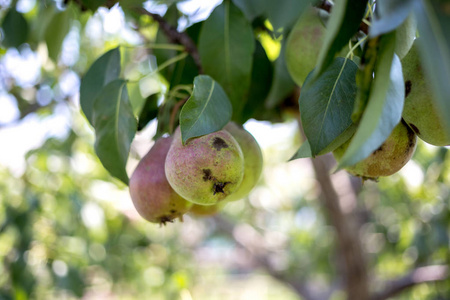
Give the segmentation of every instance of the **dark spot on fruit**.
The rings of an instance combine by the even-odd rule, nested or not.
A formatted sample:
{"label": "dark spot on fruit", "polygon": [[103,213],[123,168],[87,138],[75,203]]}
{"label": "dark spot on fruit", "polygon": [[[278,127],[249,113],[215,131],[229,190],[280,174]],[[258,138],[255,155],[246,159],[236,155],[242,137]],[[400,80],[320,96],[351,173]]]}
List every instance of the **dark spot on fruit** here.
{"label": "dark spot on fruit", "polygon": [[412,85],[411,81],[409,80],[408,79],[405,83],[405,99],[408,96],[411,91]]}
{"label": "dark spot on fruit", "polygon": [[212,146],[218,151],[219,151],[223,148],[227,148],[229,147],[227,143],[222,139],[218,137],[215,137],[213,141],[213,142]]}
{"label": "dark spot on fruit", "polygon": [[177,211],[173,209],[171,210],[170,211],[171,214],[175,214]]}
{"label": "dark spot on fruit", "polygon": [[204,181],[212,180],[213,179],[211,170],[209,169],[204,169],[202,170],[204,175],[203,178]]}
{"label": "dark spot on fruit", "polygon": [[160,217],[160,224],[162,225],[166,225],[167,222],[172,223],[173,223],[173,219],[169,216],[165,216],[167,215]]}
{"label": "dark spot on fruit", "polygon": [[418,128],[413,124],[412,123],[408,123],[409,127],[417,134],[420,134],[420,132]]}
{"label": "dark spot on fruit", "polygon": [[215,183],[213,187],[214,192],[213,193],[214,196],[216,193],[224,193],[224,190],[223,190],[225,186],[229,183],[231,182],[223,182],[225,183],[220,182],[219,183]]}
{"label": "dark spot on fruit", "polygon": [[373,152],[374,155],[376,153],[383,150],[384,142],[380,147]]}

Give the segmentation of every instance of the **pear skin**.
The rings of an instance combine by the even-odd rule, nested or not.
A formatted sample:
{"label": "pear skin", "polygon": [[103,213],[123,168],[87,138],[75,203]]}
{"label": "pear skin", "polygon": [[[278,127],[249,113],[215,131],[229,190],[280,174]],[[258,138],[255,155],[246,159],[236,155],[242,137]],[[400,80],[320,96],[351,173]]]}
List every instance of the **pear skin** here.
{"label": "pear skin", "polygon": [[446,132],[444,123],[434,102],[432,90],[423,72],[417,47],[417,39],[411,49],[402,61],[403,73],[405,82],[406,96],[402,116],[410,128],[416,133],[419,138],[428,143],[437,146],[443,146],[450,145],[450,134]]}
{"label": "pear skin", "polygon": [[263,166],[263,158],[261,150],[258,143],[252,135],[242,127],[233,122],[230,122],[223,128],[227,131],[235,138],[242,150],[244,161],[244,173],[242,182],[237,190],[226,198],[227,201],[232,201],[241,199],[248,195],[249,193],[257,183],[261,175]]}
{"label": "pear skin", "polygon": [[[383,144],[368,157],[352,166],[345,168],[350,174],[361,177],[364,179],[375,179],[382,176],[389,176],[399,171],[411,158],[415,150],[416,142],[417,138],[414,132],[402,121],[395,127],[390,135]],[[350,143],[351,139],[332,152],[338,162],[343,156]]]}
{"label": "pear skin", "polygon": [[153,223],[165,224],[167,222],[171,222],[176,218],[182,219],[183,214],[187,212],[192,204],[184,199],[175,192],[169,184],[165,175],[165,160],[172,141],[172,137],[164,137],[157,140],[153,146],[149,151],[141,160],[131,176],[129,183],[129,189],[132,201],[139,214],[145,219]]}
{"label": "pear skin", "polygon": [[222,201],[228,196],[236,191],[242,182],[244,170],[244,160],[242,151],[238,143],[231,134],[224,130],[217,131],[210,134],[187,140],[184,146],[182,143],[180,127],[178,127],[173,136],[173,141],[166,158],[165,171],[168,180],[173,189],[180,195],[187,200],[200,205],[213,205]]}
{"label": "pear skin", "polygon": [[315,67],[318,57],[319,51],[324,39],[326,30],[321,21],[317,11],[313,8],[309,8],[298,20],[291,31],[286,42],[285,56],[287,68],[293,80],[298,86],[302,86],[307,76]]}

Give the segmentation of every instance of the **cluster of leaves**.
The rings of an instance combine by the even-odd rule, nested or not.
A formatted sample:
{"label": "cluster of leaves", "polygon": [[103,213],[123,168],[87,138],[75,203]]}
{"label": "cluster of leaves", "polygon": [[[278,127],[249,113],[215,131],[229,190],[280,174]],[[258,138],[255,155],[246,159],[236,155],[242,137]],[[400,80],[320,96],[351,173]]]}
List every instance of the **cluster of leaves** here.
{"label": "cluster of leaves", "polygon": [[[159,66],[157,70],[169,84],[163,105],[158,106],[158,97],[151,97],[137,110],[130,104],[126,81],[120,78],[120,50],[116,49],[106,53],[93,64],[81,83],[80,98],[83,111],[97,132],[96,149],[102,163],[115,176],[127,184],[125,168],[129,147],[137,128],[143,128],[148,121],[157,117],[159,129],[158,136],[172,131],[178,120],[180,94],[184,102],[189,97],[179,116],[183,140],[220,130],[230,119],[240,123],[252,118],[276,121],[280,111],[286,111],[286,98],[296,97],[296,86],[288,73],[284,55],[286,40],[295,22],[312,4],[323,8],[327,2],[301,1],[286,1],[273,7],[273,2],[223,1],[206,20],[189,26],[182,34],[197,47],[191,50],[186,46],[180,55],[173,49],[155,49],[154,53]],[[401,119],[405,93],[401,61],[398,55],[405,55],[415,38],[416,30],[404,31],[405,23],[416,18],[420,34],[425,37],[420,43],[427,71],[441,76],[430,76],[436,95],[436,104],[444,111],[450,111],[445,97],[447,85],[441,82],[449,73],[448,41],[445,37],[447,19],[440,6],[446,4],[439,1],[424,2],[419,0],[401,1],[380,1],[375,5],[370,1],[348,1],[337,1],[325,22],[327,29],[315,66],[302,86],[299,102],[302,123],[307,140],[294,158],[320,155],[334,150],[353,136],[352,140],[340,163],[341,167],[352,165],[368,156],[382,144]],[[180,15],[174,3],[161,19],[155,45],[181,40],[173,37]],[[262,37],[269,32],[272,39],[281,40],[280,56],[273,62],[268,58]],[[338,57],[346,44],[351,46],[345,57]],[[372,22],[370,27],[362,25]],[[177,93],[179,98],[171,96]]]}
{"label": "cluster of leaves", "polygon": [[40,1],[36,18],[30,21],[13,6],[6,12],[3,18],[1,26],[3,31],[3,35],[2,46],[7,47],[18,47],[27,42],[32,48],[36,48],[40,42],[44,42],[47,46],[48,54],[51,59],[56,62],[60,53],[63,41],[70,29],[71,21],[76,17],[72,9],[66,9],[62,11],[58,9],[49,1]]}
{"label": "cluster of leaves", "polygon": [[[79,150],[80,137],[73,134],[62,144],[52,140],[28,157],[27,171],[20,179],[1,169],[0,244],[0,298],[64,298],[57,291],[68,291],[77,297],[104,289],[112,293],[136,298],[149,296],[171,299],[179,295],[182,288],[194,288],[193,280],[202,280],[194,254],[185,255],[186,245],[180,246],[180,240],[187,235],[175,224],[162,238],[160,230],[129,219],[93,199],[91,189],[97,183],[111,181],[102,169],[78,174],[74,167],[77,161],[72,151],[81,152],[96,162],[88,142]],[[284,116],[279,112],[291,108],[290,95],[296,95],[296,87],[288,72],[284,57],[285,42],[291,27],[303,12],[304,2],[291,0],[275,1],[235,0],[224,2],[207,21],[191,25],[185,32],[199,49],[202,70],[198,70],[194,55],[183,48],[154,49],[153,54],[158,58],[158,74],[167,81],[168,92],[163,95],[157,93],[140,100],[132,81],[126,81],[121,63],[126,58],[122,47],[109,50],[92,66],[83,79],[81,103],[85,115],[97,132],[96,152],[109,172],[127,183],[124,167],[133,135],[155,117],[158,121],[158,135],[171,132],[178,118],[173,112],[190,96],[180,115],[181,124],[201,120],[201,126],[185,137],[205,129],[214,130],[229,117],[241,123],[251,117],[275,122]],[[309,150],[319,156],[343,141],[369,120],[381,125],[380,116],[385,114],[388,100],[395,103],[394,115],[402,105],[381,94],[389,93],[390,73],[398,74],[398,61],[392,53],[393,29],[398,40],[398,26],[411,11],[417,16],[422,37],[427,37],[424,47],[437,80],[433,82],[438,95],[446,95],[448,75],[448,42],[446,10],[438,8],[444,1],[378,1],[380,9],[384,3],[397,3],[372,20],[372,27],[394,24],[390,30],[365,39],[374,43],[362,52],[356,45],[366,36],[356,25],[363,17],[347,18],[353,14],[353,1],[336,1],[327,29],[338,27],[349,34],[345,36],[327,33],[327,50],[335,54],[321,54],[323,72],[312,73],[302,89],[302,95],[318,95],[313,90],[329,92],[316,101],[320,107],[316,112],[328,122],[341,115],[322,113],[327,107],[346,116],[337,128],[344,131],[329,130],[338,138],[314,139],[321,134],[308,133]],[[380,183],[378,187],[371,185],[362,193],[360,202],[367,215],[362,234],[369,247],[378,240],[369,263],[382,278],[396,276],[410,268],[424,264],[448,262],[449,222],[448,192],[449,176],[448,151],[444,148],[427,155],[427,149],[422,145],[417,158],[423,170],[428,170],[424,185],[414,192],[400,179]],[[250,229],[250,224],[257,224],[258,231],[270,240],[280,232],[291,241],[273,250],[273,261],[282,263],[276,274],[299,281],[307,275],[332,284],[332,277],[342,278],[329,262],[333,258],[332,231],[326,219],[319,218],[307,231],[297,224],[303,208],[320,211],[319,203],[301,195],[276,211],[245,202],[254,209],[227,209],[236,222],[248,223],[235,231]],[[36,27],[43,32],[62,29],[66,19],[40,16],[47,8],[85,22],[90,13],[78,11],[78,7],[94,12],[100,5],[110,7],[115,1],[69,1],[71,11],[55,9],[53,1],[38,1],[39,8],[24,16],[11,7],[2,19],[3,47],[11,40],[18,39],[9,46],[17,47],[24,41],[36,50],[38,43],[61,46],[60,34],[32,35]],[[203,257],[206,246],[228,247],[229,251],[242,251],[234,239],[208,223],[208,235],[195,243],[197,257]],[[426,285],[401,299],[416,297],[443,299],[449,294],[449,284]],[[82,216],[93,202],[102,207],[105,219],[101,227],[89,226]],[[265,39],[269,36],[276,42],[281,39],[281,54],[273,61]],[[349,40],[354,50],[353,58],[333,58]],[[351,118],[359,97],[369,100],[358,111],[361,116],[358,123]],[[330,97],[330,87],[346,85],[340,92],[353,97]],[[228,271],[236,273],[260,270],[259,266],[232,267]],[[304,127],[316,127],[304,115],[314,117],[311,106],[302,115]],[[164,18],[175,15],[172,27],[176,27],[180,12],[172,5]],[[157,35],[157,44],[172,42],[161,29]],[[141,21],[145,17],[128,7],[125,14]],[[206,226],[186,222],[195,233]],[[61,168],[49,167],[55,158],[63,163]],[[242,58],[250,55],[250,72]],[[209,27],[219,32],[220,39],[208,32]],[[241,32],[253,42],[241,43]],[[201,47],[214,47],[220,56]],[[335,99],[351,100],[335,106]],[[156,287],[160,274],[167,279]],[[211,299],[210,284],[204,298]],[[233,77],[241,79],[245,90]],[[58,268],[67,267],[65,275]],[[220,261],[227,256],[219,252]]]}

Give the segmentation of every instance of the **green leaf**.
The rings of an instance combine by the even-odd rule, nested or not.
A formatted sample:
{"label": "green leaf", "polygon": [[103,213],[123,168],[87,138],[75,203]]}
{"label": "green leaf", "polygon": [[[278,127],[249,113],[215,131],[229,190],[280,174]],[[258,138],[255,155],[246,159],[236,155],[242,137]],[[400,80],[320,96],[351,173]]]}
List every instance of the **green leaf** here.
{"label": "green leaf", "polygon": [[51,59],[55,62],[57,62],[59,54],[61,50],[63,41],[65,37],[69,31],[72,18],[72,15],[69,8],[66,8],[66,10],[62,12],[55,14],[50,22],[47,27],[44,38],[46,42],[48,50],[48,54]]}
{"label": "green leaf", "polygon": [[254,38],[252,28],[243,14],[235,5],[228,1],[225,1],[213,11],[209,18],[204,23],[200,33],[198,49],[205,74],[209,75],[221,85],[226,92],[232,104],[233,110],[233,118],[239,119],[246,101],[250,84],[252,65],[252,57],[254,50]]}
{"label": "green leaf", "polygon": [[312,155],[311,148],[310,144],[308,140],[305,140],[302,144],[298,151],[287,161],[290,161],[302,158],[308,158],[313,157]]}
{"label": "green leaf", "polygon": [[296,85],[289,73],[288,69],[286,65],[285,54],[286,44],[286,40],[284,40],[281,45],[280,55],[275,62],[275,69],[273,75],[272,83],[269,94],[266,99],[265,104],[266,109],[272,109],[284,100],[287,96],[291,95],[294,90]]}
{"label": "green leaf", "polygon": [[95,145],[96,153],[104,167],[108,170],[111,175],[119,179],[126,184],[128,184],[128,176],[125,168],[129,153],[130,145],[136,132],[137,122],[133,114],[132,108],[128,97],[128,93],[125,80],[117,79],[106,85],[96,99],[93,108],[93,122],[96,136]]}
{"label": "green leaf", "polygon": [[449,1],[429,0],[431,1],[416,1],[414,10],[417,20],[420,37],[418,45],[425,71],[435,95],[436,103],[440,109],[446,124],[447,131],[450,132],[450,102],[448,98],[450,94],[450,86],[449,82],[450,74],[450,14],[448,9]]}
{"label": "green leaf", "polygon": [[336,1],[333,7],[330,18],[327,24],[327,32],[319,56],[314,77],[316,78],[332,63],[335,56],[348,42],[358,30],[362,19],[364,15],[367,3],[367,0],[342,0],[340,1]]}
{"label": "green leaf", "polygon": [[404,84],[401,63],[398,57],[394,54],[395,42],[395,32],[381,37],[380,50],[375,69],[376,71],[368,104],[361,119],[357,130],[339,164],[339,168],[352,165],[366,158],[384,142],[390,134],[395,126],[400,123],[404,100]]}
{"label": "green leaf", "polygon": [[233,2],[244,14],[249,21],[253,21],[256,17],[261,16],[266,11],[264,3],[263,4],[261,0],[233,0]]}
{"label": "green leaf", "polygon": [[146,100],[142,95],[140,89],[140,81],[137,82],[129,82],[127,83],[127,87],[129,94],[130,103],[133,109],[133,112],[135,116],[141,115],[140,114],[145,104]]}
{"label": "green leaf", "polygon": [[31,31],[32,37],[36,42],[44,41],[45,37],[46,31],[55,14],[60,11],[53,5],[45,5],[41,4],[39,7],[39,11],[37,17],[33,21],[31,28],[32,32]]}
{"label": "green leaf", "polygon": [[148,96],[142,109],[139,115],[138,122],[138,130],[142,130],[150,121],[157,117],[159,109],[158,108],[158,101],[162,95],[159,93],[156,94],[153,94],[149,96]]}
{"label": "green leaf", "polygon": [[[156,58],[157,64],[160,65],[177,55],[177,50],[161,49],[153,49],[153,53]],[[176,28],[178,23],[179,12],[176,5],[172,3],[167,10],[163,18],[168,24]],[[155,44],[170,44],[171,42],[167,36],[161,28],[159,27],[156,35]],[[175,67],[175,63],[165,68],[160,71],[161,76],[162,75],[170,82]]]}
{"label": "green leaf", "polygon": [[[357,125],[354,123],[350,126],[330,143],[329,145],[316,155],[323,155],[333,151],[350,139],[357,129]],[[313,157],[310,144],[308,140],[305,140],[297,152],[288,160],[290,161],[301,158],[308,158]]]}
{"label": "green leaf", "polygon": [[312,155],[314,156],[324,149],[349,127],[352,123],[351,117],[357,90],[355,79],[358,68],[354,62],[348,59],[338,57],[333,63],[320,77],[311,82],[314,71],[309,74],[300,95],[299,104],[303,128],[311,146]]}
{"label": "green leaf", "polygon": [[80,105],[88,121],[93,125],[92,113],[94,102],[97,97],[101,92],[104,86],[113,80],[117,79],[120,73],[120,53],[119,48],[114,48],[104,54],[93,63],[85,75],[81,80],[80,89]]}
{"label": "green leaf", "polygon": [[198,42],[202,26],[203,26],[204,21],[203,21],[192,24],[191,26],[187,27],[185,31],[196,45]]}
{"label": "green leaf", "polygon": [[293,26],[293,25],[303,12],[310,3],[311,5],[312,0],[280,0],[276,1],[270,0],[265,1],[266,10],[266,14],[275,31],[281,28],[288,29]]}
{"label": "green leaf", "polygon": [[369,32],[370,36],[373,37],[392,31],[401,25],[406,19],[412,10],[413,4],[415,0],[378,0],[376,6],[376,14]]}
{"label": "green leaf", "polygon": [[264,110],[264,101],[268,95],[271,86],[273,74],[273,66],[260,42],[255,40],[255,51],[253,57],[253,66],[252,70],[251,81],[248,100],[244,108],[242,118],[242,123],[250,118],[255,116],[255,113]]}
{"label": "green leaf", "polygon": [[[170,88],[174,88],[178,85],[186,85],[191,84],[196,76],[200,74],[197,66],[193,58],[189,54],[185,59],[181,60],[176,63],[171,76],[170,81]],[[197,43],[199,34],[200,32],[201,26],[203,22],[199,22],[194,24],[186,29],[185,33],[186,32],[193,41],[195,43]]]}
{"label": "green leaf", "polygon": [[101,6],[102,6],[106,5],[108,1],[106,0],[81,0],[82,6],[88,9],[89,9],[94,12]]}
{"label": "green leaf", "polygon": [[227,96],[221,86],[210,77],[206,75],[199,75],[194,80],[194,88],[193,93],[183,107],[180,114],[180,124],[183,144],[190,138],[205,135],[220,130],[230,121],[232,112],[231,104]]}
{"label": "green leaf", "polygon": [[22,14],[16,11],[16,10],[12,8],[8,10],[8,11],[4,17],[2,24],[2,27],[4,35],[2,43],[4,47],[18,47],[22,44],[26,42],[28,36],[29,28],[27,21]]}

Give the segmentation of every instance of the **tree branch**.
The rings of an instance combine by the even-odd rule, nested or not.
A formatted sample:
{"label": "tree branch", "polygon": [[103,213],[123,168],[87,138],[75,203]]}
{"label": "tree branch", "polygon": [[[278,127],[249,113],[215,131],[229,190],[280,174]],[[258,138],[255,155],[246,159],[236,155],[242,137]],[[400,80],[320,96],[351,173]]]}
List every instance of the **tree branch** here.
{"label": "tree branch", "polygon": [[445,280],[449,278],[449,267],[445,265],[435,265],[431,266],[420,267],[411,271],[410,273],[404,276],[394,280],[387,282],[383,291],[374,295],[370,300],[384,300],[399,294],[399,293],[422,283],[431,282],[441,281]]}
{"label": "tree branch", "polygon": [[326,157],[320,156],[311,160],[316,173],[316,177],[321,188],[323,204],[329,216],[330,220],[336,231],[337,239],[339,247],[339,255],[343,257],[344,261],[345,276],[344,277],[349,300],[362,300],[369,299],[369,292],[368,279],[365,261],[357,227],[352,222],[352,216],[344,214],[340,206],[340,200],[329,175],[330,170],[325,161]]}
{"label": "tree branch", "polygon": [[[348,300],[365,300],[370,299],[368,279],[368,274],[362,247],[359,237],[358,227],[355,223],[354,209],[351,210],[347,209],[345,214],[342,209],[340,197],[336,191],[330,176],[330,167],[327,161],[330,157],[329,155],[322,155],[311,160],[316,174],[316,177],[321,189],[321,199],[324,207],[334,228],[335,228],[339,250],[338,255],[343,258],[343,266],[344,272],[343,277],[345,282]],[[300,131],[304,137],[299,115],[298,122]]]}
{"label": "tree branch", "polygon": [[269,275],[278,280],[289,285],[300,295],[306,300],[321,300],[318,295],[314,294],[311,290],[308,283],[297,279],[288,277],[285,273],[281,273],[274,268],[270,262],[267,250],[262,247],[263,244],[262,237],[257,236],[256,231],[252,231],[251,234],[239,236],[235,229],[235,225],[219,215],[215,215],[214,219],[218,228],[222,231],[233,237],[238,244],[251,254],[260,267],[266,270]]}
{"label": "tree branch", "polygon": [[189,36],[185,33],[180,32],[175,28],[168,23],[165,19],[158,14],[152,13],[143,8],[138,8],[137,10],[139,13],[147,15],[157,22],[162,30],[172,43],[177,43],[183,45],[186,49],[186,51],[190,54],[194,61],[198,69],[200,74],[203,73],[202,67],[198,50],[195,44]]}

